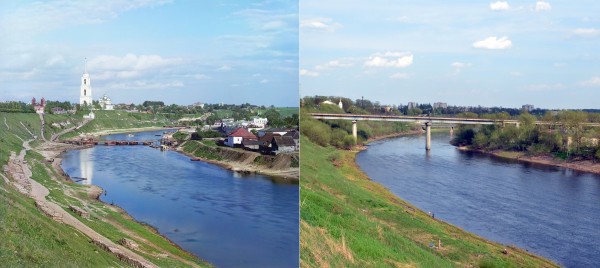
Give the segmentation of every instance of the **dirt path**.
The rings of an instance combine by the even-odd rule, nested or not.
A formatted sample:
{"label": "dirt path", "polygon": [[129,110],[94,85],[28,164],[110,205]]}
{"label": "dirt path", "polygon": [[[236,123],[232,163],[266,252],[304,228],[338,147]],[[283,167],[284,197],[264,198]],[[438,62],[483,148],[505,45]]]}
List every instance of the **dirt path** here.
{"label": "dirt path", "polygon": [[90,119],[85,119],[84,121],[77,126],[72,127],[64,130],[58,133],[53,134],[50,139],[50,141],[56,141],[60,136],[72,131],[81,127],[82,127],[91,121]]}
{"label": "dirt path", "polygon": [[5,116],[4,118],[4,123],[7,128],[7,130],[10,130],[10,128],[8,124],[7,125],[7,120]]}
{"label": "dirt path", "polygon": [[84,224],[66,211],[56,203],[49,201],[44,198],[49,194],[49,190],[41,184],[31,178],[32,173],[25,160],[25,155],[27,151],[32,149],[29,143],[34,140],[28,140],[23,143],[23,150],[16,157],[13,151],[9,165],[9,171],[15,179],[15,183],[19,191],[23,192],[35,200],[36,206],[48,216],[55,220],[64,223],[73,227],[92,239],[93,243],[117,256],[120,260],[129,264],[135,267],[157,267],[129,249],[115,243],[103,236]]}

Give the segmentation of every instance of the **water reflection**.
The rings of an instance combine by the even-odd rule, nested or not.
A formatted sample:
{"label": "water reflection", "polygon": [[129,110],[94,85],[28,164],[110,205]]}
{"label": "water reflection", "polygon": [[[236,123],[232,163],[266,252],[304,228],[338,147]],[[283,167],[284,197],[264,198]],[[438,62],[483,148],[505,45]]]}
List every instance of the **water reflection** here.
{"label": "water reflection", "polygon": [[81,183],[87,185],[91,185],[93,181],[94,163],[92,157],[92,153],[93,149],[89,149],[91,150],[82,150],[80,154],[79,154],[80,176],[82,179]]}

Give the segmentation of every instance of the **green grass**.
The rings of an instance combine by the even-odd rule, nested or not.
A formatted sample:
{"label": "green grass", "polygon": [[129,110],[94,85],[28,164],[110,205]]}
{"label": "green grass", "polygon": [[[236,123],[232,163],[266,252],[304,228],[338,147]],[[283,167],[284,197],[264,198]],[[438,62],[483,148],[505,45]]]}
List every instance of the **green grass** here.
{"label": "green grass", "polygon": [[[484,267],[557,267],[552,263],[517,249],[511,249],[509,255],[502,254],[503,245],[490,242],[443,222],[431,219],[428,215],[395,196],[382,186],[371,181],[358,167],[355,163],[356,152],[339,150],[331,147],[321,147],[302,136],[301,147],[301,176],[300,180],[301,192],[300,202],[301,212],[301,267],[388,267],[392,266],[405,267],[465,267],[470,265]],[[441,249],[429,248],[430,243],[437,244],[439,239],[442,244]]]}
{"label": "green grass", "polygon": [[275,110],[279,112],[282,119],[287,117],[291,117],[294,114],[299,114],[299,107],[276,107]]}
{"label": "green grass", "polygon": [[210,160],[216,160],[220,161],[224,159],[219,152],[220,148],[211,145],[207,146],[203,145],[204,141],[192,140],[185,142],[182,146],[184,152],[194,155],[194,156]]}
{"label": "green grass", "polygon": [[17,192],[0,180],[0,237],[0,266],[5,267],[118,267],[124,265],[116,257],[100,249],[89,242],[89,238],[72,228],[54,221],[41,213],[34,205],[32,200]]}

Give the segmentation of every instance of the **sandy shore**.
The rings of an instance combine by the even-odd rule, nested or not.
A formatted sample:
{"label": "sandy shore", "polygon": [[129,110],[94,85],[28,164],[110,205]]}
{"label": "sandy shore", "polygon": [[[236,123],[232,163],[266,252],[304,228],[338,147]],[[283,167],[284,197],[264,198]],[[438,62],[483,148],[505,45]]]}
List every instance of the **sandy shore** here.
{"label": "sandy shore", "polygon": [[175,151],[183,154],[191,158],[196,158],[208,163],[214,164],[229,170],[242,173],[255,173],[269,176],[273,181],[278,182],[284,182],[295,183],[299,182],[299,168],[292,168],[284,170],[276,170],[245,163],[239,162],[220,161],[201,158],[199,158],[191,154],[184,152],[181,148],[177,148]]}
{"label": "sandy shore", "polygon": [[600,175],[600,163],[590,160],[568,161],[554,158],[552,155],[528,156],[521,152],[512,152],[499,150],[491,151],[485,151],[476,149],[472,149],[464,146],[456,148],[463,151],[468,151],[480,153],[490,155],[501,158],[510,159],[516,160],[529,163],[552,166],[561,167],[583,172],[598,174]]}

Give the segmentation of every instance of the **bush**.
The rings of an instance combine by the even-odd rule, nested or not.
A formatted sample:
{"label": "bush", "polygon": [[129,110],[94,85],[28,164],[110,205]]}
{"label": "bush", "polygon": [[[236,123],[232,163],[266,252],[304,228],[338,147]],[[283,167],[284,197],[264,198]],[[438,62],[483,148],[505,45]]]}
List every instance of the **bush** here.
{"label": "bush", "polygon": [[331,139],[331,130],[329,126],[322,122],[309,118],[302,118],[300,130],[302,135],[306,135],[309,139],[321,146],[327,146]]}
{"label": "bush", "polygon": [[222,136],[220,132],[215,131],[211,130],[207,130],[209,131],[197,131],[194,133],[192,133],[192,140],[200,140],[204,138],[218,138]]}

